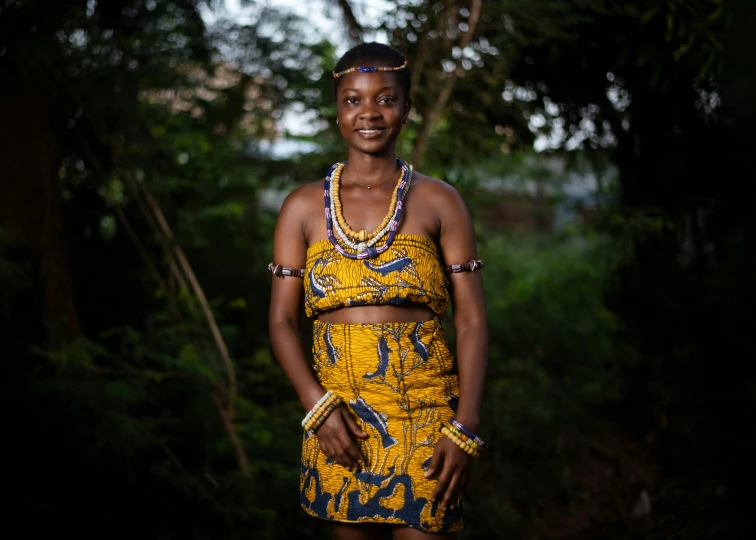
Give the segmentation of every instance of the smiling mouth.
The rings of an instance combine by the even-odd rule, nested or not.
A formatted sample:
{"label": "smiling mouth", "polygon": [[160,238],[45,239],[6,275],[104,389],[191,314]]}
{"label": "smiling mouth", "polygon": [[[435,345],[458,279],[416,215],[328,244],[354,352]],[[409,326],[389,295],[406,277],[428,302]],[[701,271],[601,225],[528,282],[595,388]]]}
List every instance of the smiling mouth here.
{"label": "smiling mouth", "polygon": [[362,137],[371,138],[377,136],[383,132],[385,128],[378,128],[374,129],[361,129],[357,130],[357,133],[361,135]]}

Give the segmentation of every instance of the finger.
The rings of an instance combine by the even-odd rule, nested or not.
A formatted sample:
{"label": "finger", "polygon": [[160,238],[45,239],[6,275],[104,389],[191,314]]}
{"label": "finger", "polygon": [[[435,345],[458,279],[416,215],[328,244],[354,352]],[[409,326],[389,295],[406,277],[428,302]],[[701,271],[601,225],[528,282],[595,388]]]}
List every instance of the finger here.
{"label": "finger", "polygon": [[335,432],[335,436],[338,441],[345,465],[344,466],[353,471],[359,466],[362,461],[362,456],[350,437],[350,432],[347,418],[352,419],[347,411],[340,411],[335,415],[334,422],[337,426]]}
{"label": "finger", "polygon": [[438,481],[432,497],[432,501],[440,501],[444,495],[453,474],[453,470],[449,466],[445,466],[440,474]]}
{"label": "finger", "polygon": [[[352,471],[357,467],[357,460],[348,449],[353,445],[342,416],[339,414],[331,414],[318,432],[320,437],[326,440],[331,451],[329,454],[330,458],[337,463]],[[359,452],[355,448],[356,456],[359,456]]]}
{"label": "finger", "polygon": [[338,446],[337,455],[337,462],[351,472],[354,472],[357,468],[358,464],[354,457],[351,454],[349,450],[349,446],[351,446],[351,440],[346,446],[342,441],[337,439],[336,445]]}
{"label": "finger", "polygon": [[471,479],[470,468],[469,462],[463,469],[460,474],[460,480],[453,501],[452,508],[458,504],[460,500],[463,496]]}
{"label": "finger", "polygon": [[343,431],[341,436],[340,441],[345,452],[354,462],[353,466],[357,467],[360,466],[363,460],[362,456],[356,446],[348,435],[347,431]]}
{"label": "finger", "polygon": [[432,455],[430,463],[424,474],[425,477],[428,478],[432,476],[438,468],[442,460],[442,450],[437,446],[436,446]]}
{"label": "finger", "polygon": [[467,488],[469,484],[471,477],[469,473],[469,469],[466,469],[462,476],[461,481],[459,488],[460,495],[462,495]]}
{"label": "finger", "polygon": [[334,430],[332,426],[324,426],[317,432],[318,445],[321,452],[329,459],[341,465],[339,455],[341,452],[341,446],[338,437],[334,436]]}
{"label": "finger", "polygon": [[329,444],[325,441],[319,438],[318,442],[319,450],[327,459],[332,459],[333,450]]}
{"label": "finger", "polygon": [[440,503],[441,507],[446,508],[453,509],[455,503],[457,499],[457,495],[460,482],[460,476],[457,470],[453,475],[450,481],[443,498],[442,502]]}
{"label": "finger", "polygon": [[352,415],[347,411],[343,411],[342,417],[343,417],[350,432],[356,436],[360,438],[364,438],[368,437],[368,434],[360,428]]}
{"label": "finger", "polygon": [[470,480],[470,474],[465,472],[462,476],[452,503],[451,509],[454,509],[457,505],[461,504],[461,500],[464,496],[466,490]]}

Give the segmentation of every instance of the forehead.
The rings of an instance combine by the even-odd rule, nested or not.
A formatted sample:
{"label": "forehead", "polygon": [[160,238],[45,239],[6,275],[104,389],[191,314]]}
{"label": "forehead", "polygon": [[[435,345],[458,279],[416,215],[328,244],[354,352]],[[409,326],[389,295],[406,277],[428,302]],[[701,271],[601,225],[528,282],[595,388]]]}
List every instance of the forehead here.
{"label": "forehead", "polygon": [[402,82],[400,77],[397,73],[391,72],[374,72],[370,73],[356,72],[352,72],[337,79],[337,88],[339,93],[351,91],[362,92],[377,92],[387,87],[391,87],[397,91],[402,91]]}

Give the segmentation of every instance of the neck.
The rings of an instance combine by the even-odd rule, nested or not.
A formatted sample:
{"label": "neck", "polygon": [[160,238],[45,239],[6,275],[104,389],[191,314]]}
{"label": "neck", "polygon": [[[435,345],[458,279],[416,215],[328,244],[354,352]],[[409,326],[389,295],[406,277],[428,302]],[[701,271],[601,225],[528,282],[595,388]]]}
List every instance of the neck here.
{"label": "neck", "polygon": [[349,151],[348,159],[348,163],[345,169],[349,177],[357,180],[366,185],[372,185],[383,182],[397,172],[397,162],[395,153],[392,148],[392,151],[380,156],[368,155]]}

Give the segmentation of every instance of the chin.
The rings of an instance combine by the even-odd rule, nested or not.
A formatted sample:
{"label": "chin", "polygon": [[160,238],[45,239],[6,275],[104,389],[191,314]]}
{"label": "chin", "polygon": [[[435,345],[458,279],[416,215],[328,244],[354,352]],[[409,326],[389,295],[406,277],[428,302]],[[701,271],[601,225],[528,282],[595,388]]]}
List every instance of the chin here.
{"label": "chin", "polygon": [[359,141],[355,144],[350,144],[351,148],[363,153],[373,155],[382,155],[388,153],[394,149],[396,138],[392,138],[389,140],[380,140],[370,144],[366,144],[365,141]]}
{"label": "chin", "polygon": [[379,157],[383,156],[390,153],[393,148],[393,144],[388,146],[383,146],[376,148],[353,148],[356,150],[364,154]]}

